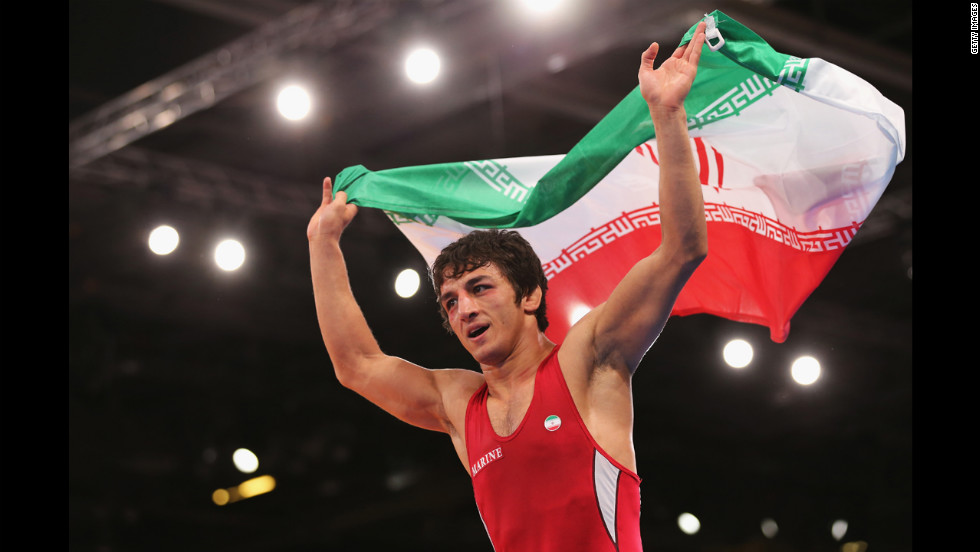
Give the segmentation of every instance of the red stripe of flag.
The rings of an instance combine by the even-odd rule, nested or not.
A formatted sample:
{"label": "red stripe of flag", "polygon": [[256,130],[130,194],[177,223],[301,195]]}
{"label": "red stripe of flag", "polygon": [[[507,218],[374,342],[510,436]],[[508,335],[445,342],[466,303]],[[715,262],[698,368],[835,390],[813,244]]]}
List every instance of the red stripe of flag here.
{"label": "red stripe of flag", "polygon": [[699,177],[701,185],[707,185],[709,171],[707,154],[702,138],[695,138],[694,141],[695,141],[698,158],[699,172]]}
{"label": "red stripe of flag", "polygon": [[718,187],[719,189],[723,187],[724,167],[723,156],[712,146],[713,153],[714,151],[717,166],[718,176]]}

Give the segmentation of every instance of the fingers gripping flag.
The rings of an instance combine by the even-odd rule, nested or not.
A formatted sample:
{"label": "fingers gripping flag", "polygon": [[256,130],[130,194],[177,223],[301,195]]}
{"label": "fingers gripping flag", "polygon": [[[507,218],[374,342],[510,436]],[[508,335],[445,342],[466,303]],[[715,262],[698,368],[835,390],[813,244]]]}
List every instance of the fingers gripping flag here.
{"label": "fingers gripping flag", "polygon": [[[679,295],[671,314],[706,313],[769,327],[773,341],[786,341],[792,316],[827,274],[860,227],[887,186],[905,150],[904,112],[861,78],[818,58],[799,58],[775,52],[761,37],[717,10],[709,15],[709,39],[703,50],[696,79],[686,101],[692,149],[702,185],[708,229],[709,254]],[[646,104],[635,88],[567,154],[429,165],[372,172],[359,165],[340,172],[334,190],[345,191],[354,204],[382,209],[431,264],[442,248],[474,228],[515,228],[536,248],[549,281],[549,338],[560,341],[577,317],[602,302],[631,267],[660,244],[658,189],[659,172],[656,137]],[[680,43],[689,42],[694,33],[693,26]]]}

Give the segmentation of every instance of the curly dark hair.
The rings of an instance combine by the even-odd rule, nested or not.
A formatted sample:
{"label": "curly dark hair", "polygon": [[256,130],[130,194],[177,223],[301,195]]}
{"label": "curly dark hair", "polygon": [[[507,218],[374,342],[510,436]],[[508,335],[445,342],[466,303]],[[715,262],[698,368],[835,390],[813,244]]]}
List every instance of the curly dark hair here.
{"label": "curly dark hair", "polygon": [[[446,279],[455,279],[470,271],[492,264],[499,268],[515,290],[517,304],[540,286],[542,294],[540,304],[535,314],[539,330],[544,331],[548,326],[546,307],[547,280],[538,257],[529,243],[517,231],[492,229],[473,231],[444,248],[433,264],[430,275],[438,303],[442,285]],[[451,332],[447,314],[441,303],[439,308],[444,328]]]}

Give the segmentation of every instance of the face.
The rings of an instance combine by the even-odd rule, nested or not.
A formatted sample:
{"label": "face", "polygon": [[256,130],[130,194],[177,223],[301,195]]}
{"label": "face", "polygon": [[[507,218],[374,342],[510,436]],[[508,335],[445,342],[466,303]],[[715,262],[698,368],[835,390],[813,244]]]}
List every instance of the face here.
{"label": "face", "polygon": [[446,312],[450,326],[462,344],[479,363],[487,365],[496,365],[507,359],[531,327],[536,334],[537,326],[533,312],[536,308],[535,294],[517,303],[515,291],[509,281],[495,265],[491,264],[466,273],[455,279],[446,279],[441,288],[440,303]]}

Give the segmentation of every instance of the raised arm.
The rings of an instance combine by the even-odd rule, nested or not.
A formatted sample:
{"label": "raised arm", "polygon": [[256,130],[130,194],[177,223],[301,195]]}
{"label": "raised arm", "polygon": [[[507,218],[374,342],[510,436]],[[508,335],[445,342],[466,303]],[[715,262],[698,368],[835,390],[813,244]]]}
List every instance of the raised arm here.
{"label": "raised arm", "polygon": [[447,406],[452,398],[464,396],[466,390],[456,388],[461,385],[473,385],[470,381],[477,374],[461,370],[428,370],[399,358],[384,354],[375,339],[351,291],[347,269],[339,243],[341,234],[357,214],[357,207],[346,202],[346,193],[340,192],[333,198],[331,181],[328,177],[323,183],[322,203],[309,222],[307,233],[309,242],[312,279],[317,316],[322,337],[339,382],[400,419],[422,428],[454,434]]}
{"label": "raised arm", "polygon": [[626,368],[631,374],[664,327],[679,293],[691,275],[707,254],[707,235],[702,192],[691,148],[684,102],[695,77],[703,43],[705,25],[702,21],[690,43],[679,48],[655,70],[653,66],[660,46],[654,42],[643,54],[638,75],[641,92],[647,103],[656,132],[660,172],[659,191],[662,243],[651,255],[638,262],[618,285],[604,304],[596,308],[582,330],[591,337],[597,364]]}

